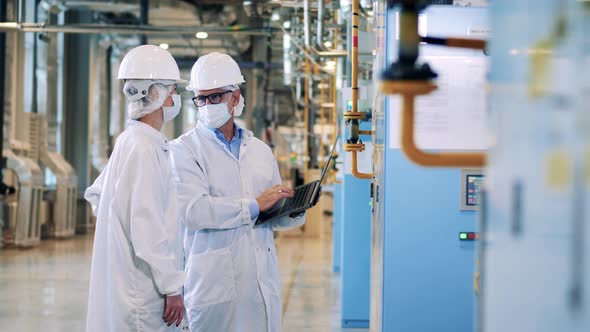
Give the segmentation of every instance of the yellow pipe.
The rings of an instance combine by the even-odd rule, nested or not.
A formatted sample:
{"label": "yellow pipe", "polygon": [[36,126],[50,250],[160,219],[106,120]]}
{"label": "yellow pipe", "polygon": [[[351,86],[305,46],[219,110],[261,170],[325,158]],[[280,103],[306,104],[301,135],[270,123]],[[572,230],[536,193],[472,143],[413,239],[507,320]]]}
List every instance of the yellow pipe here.
{"label": "yellow pipe", "polygon": [[421,166],[438,167],[483,167],[486,163],[486,153],[481,153],[426,152],[419,149],[415,144],[414,123],[414,118],[415,114],[414,103],[415,94],[409,93],[403,93],[402,121],[401,136],[401,148],[405,155],[412,161]]}
{"label": "yellow pipe", "polygon": [[469,49],[484,50],[486,49],[486,44],[487,44],[486,40],[479,39],[457,38],[453,37],[451,38],[446,38],[446,45],[450,47],[467,48]]}
{"label": "yellow pipe", "polygon": [[[326,118],[325,113],[326,109],[322,106],[325,100],[325,95],[324,80],[323,77],[320,81],[320,111],[321,117],[320,122],[322,126],[321,129],[322,137],[323,137],[325,133],[324,129],[326,124]],[[322,163],[320,163],[320,168],[322,168],[323,164],[324,150],[321,146],[321,144],[320,143],[319,155],[321,161],[322,159]]]}
{"label": "yellow pipe", "polygon": [[352,166],[351,168],[353,176],[360,179],[372,179],[373,175],[372,173],[362,173],[358,171],[358,167],[357,152],[358,151],[354,150],[352,152],[351,150],[352,156]]}
{"label": "yellow pipe", "polygon": [[[358,32],[359,18],[358,14],[359,10],[359,0],[352,0],[352,50],[351,54],[352,70],[351,80],[352,94],[352,113],[354,114],[358,113]],[[356,178],[363,179],[372,179],[373,175],[372,173],[362,173],[358,171],[358,155],[357,157],[358,150],[352,150],[352,159],[351,172]],[[368,131],[362,131],[366,133]]]}
{"label": "yellow pipe", "polygon": [[351,67],[352,75],[351,79],[352,97],[352,112],[357,114],[358,106],[358,32],[359,18],[358,14],[359,8],[359,0],[353,0],[352,3],[352,52],[351,56],[352,68]]}

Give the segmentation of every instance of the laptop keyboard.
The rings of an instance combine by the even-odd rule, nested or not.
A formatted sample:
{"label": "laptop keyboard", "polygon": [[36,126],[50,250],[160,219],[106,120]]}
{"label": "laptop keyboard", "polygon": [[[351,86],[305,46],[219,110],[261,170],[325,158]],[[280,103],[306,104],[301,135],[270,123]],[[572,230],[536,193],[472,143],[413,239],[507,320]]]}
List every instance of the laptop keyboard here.
{"label": "laptop keyboard", "polygon": [[312,182],[300,187],[295,190],[295,194],[293,198],[286,199],[284,204],[281,210],[282,212],[293,211],[305,206],[307,204],[307,200],[311,194],[311,193],[315,186],[315,182]]}

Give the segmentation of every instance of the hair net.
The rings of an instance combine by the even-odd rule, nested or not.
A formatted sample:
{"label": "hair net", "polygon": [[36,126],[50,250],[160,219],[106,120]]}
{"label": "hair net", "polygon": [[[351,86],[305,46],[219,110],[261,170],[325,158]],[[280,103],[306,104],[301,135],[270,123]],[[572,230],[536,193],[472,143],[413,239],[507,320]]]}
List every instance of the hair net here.
{"label": "hair net", "polygon": [[163,80],[126,80],[123,90],[129,102],[127,111],[129,119],[138,119],[160,108],[166,99],[175,81]]}

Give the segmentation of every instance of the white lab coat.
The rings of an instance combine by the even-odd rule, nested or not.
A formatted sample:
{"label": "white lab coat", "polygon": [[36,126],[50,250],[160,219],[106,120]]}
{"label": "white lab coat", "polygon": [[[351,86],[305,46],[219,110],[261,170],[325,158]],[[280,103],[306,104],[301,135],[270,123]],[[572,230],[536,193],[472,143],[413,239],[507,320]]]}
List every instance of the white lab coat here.
{"label": "white lab coat", "polygon": [[92,186],[87,189],[85,197],[90,203],[97,219],[93,251],[86,332],[175,331],[176,327],[168,327],[162,318],[164,309],[164,295],[180,294],[185,279],[182,264],[181,226],[178,222],[175,185],[172,179],[168,147],[165,136],[150,126],[137,121],[130,121],[129,127],[117,140],[114,150],[106,167]]}
{"label": "white lab coat", "polygon": [[256,227],[250,216],[249,203],[267,189],[281,182],[277,164],[269,147],[246,130],[243,130],[238,161],[211,130],[200,124],[196,128],[171,142],[173,165],[177,178],[180,210],[180,216],[186,228],[184,239],[186,281],[184,291],[188,321],[192,332],[277,332],[281,330],[281,296],[276,249],[274,243],[273,230],[281,230],[299,226],[305,222],[305,216],[295,219],[286,217]]}

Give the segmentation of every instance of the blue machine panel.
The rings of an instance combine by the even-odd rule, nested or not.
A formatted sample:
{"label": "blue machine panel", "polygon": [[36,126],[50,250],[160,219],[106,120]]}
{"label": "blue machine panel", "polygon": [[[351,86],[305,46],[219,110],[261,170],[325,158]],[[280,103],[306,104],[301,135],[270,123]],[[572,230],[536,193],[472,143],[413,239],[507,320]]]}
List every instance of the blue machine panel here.
{"label": "blue machine panel", "polygon": [[[459,202],[461,195],[461,169],[424,168],[411,163],[395,144],[390,144],[393,135],[399,135],[398,122],[391,118],[400,114],[386,110],[385,115],[386,136],[383,173],[378,183],[385,187],[382,199],[383,217],[381,221],[383,232],[383,266],[381,331],[394,332],[469,332],[474,330],[475,302],[474,280],[476,241],[461,241],[458,235],[462,232],[477,232],[476,211],[462,211]],[[487,9],[432,6],[427,9],[427,21],[425,25],[429,34],[440,36],[466,36],[468,32],[487,27]],[[395,52],[395,28],[394,14],[388,17],[388,51],[390,59]],[[452,50],[429,49],[426,53],[430,56],[452,57],[456,55],[465,56],[468,52],[456,53]]]}
{"label": "blue machine panel", "polygon": [[383,233],[384,241],[383,302],[383,331],[446,332],[472,332],[474,308],[474,293],[473,282],[475,242],[460,241],[457,235],[461,232],[474,232],[476,228],[475,211],[460,211],[457,202],[460,192],[460,170],[423,169],[409,162],[400,151],[388,149],[386,153],[386,162],[387,168]]}
{"label": "blue machine panel", "polygon": [[342,257],[341,268],[342,290],[341,313],[342,327],[369,327],[370,299],[370,283],[371,213],[369,202],[370,181],[357,179],[351,175],[345,175],[343,190]]}
{"label": "blue machine panel", "polygon": [[332,240],[332,268],[333,272],[338,273],[340,272],[341,256],[341,244],[342,230],[341,232],[342,224],[342,184],[334,184],[333,199],[333,217]]}

